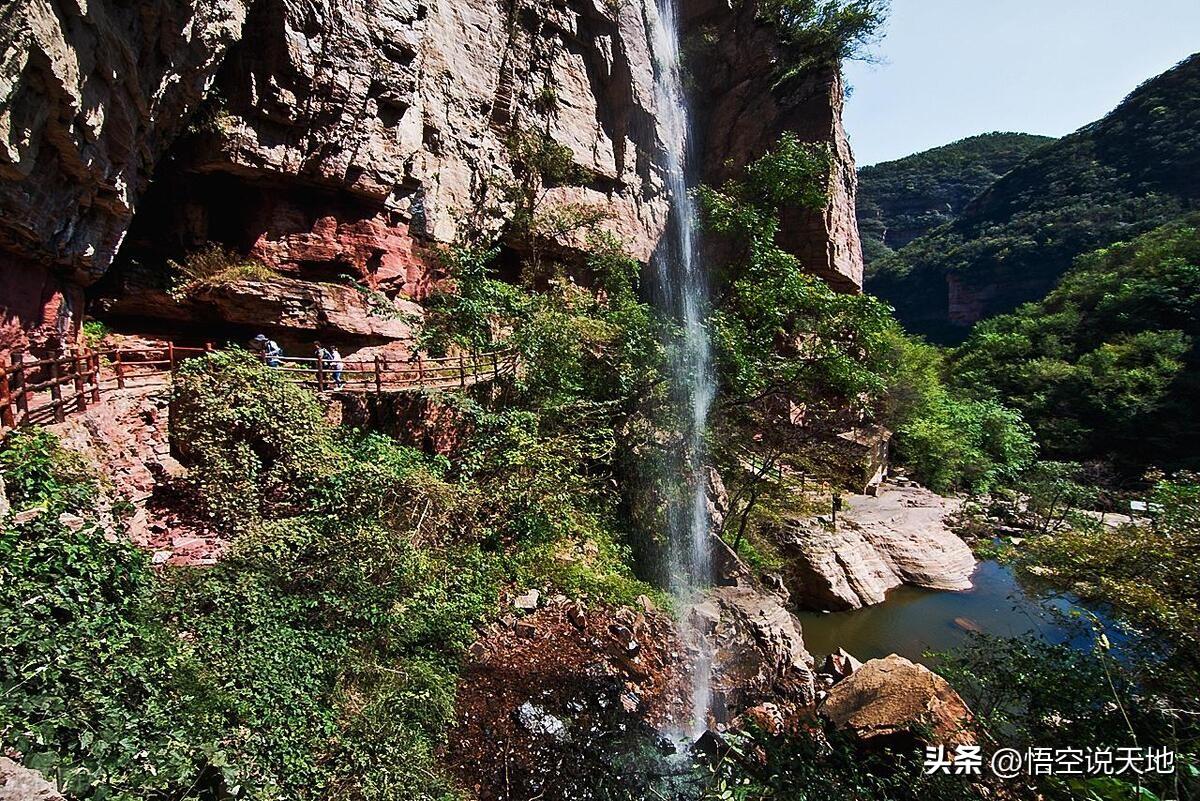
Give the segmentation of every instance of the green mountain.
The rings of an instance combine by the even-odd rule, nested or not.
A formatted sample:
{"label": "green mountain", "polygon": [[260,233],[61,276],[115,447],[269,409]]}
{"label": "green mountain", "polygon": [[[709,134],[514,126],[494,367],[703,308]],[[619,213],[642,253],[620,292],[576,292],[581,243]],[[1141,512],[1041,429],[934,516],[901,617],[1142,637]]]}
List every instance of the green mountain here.
{"label": "green mountain", "polygon": [[941,341],[961,341],[970,324],[1043,297],[1079,255],[1150,230],[1200,206],[1200,56],[1196,54],[1139,87],[1105,118],[1035,151],[966,206],[957,220],[943,225],[877,261],[867,288],[892,304],[908,329]]}
{"label": "green mountain", "polygon": [[896,160],[862,168],[858,174],[857,214],[868,272],[882,258],[935,228],[956,219],[968,203],[1037,148],[1055,140],[1049,137],[1018,133],[990,133],[972,137]]}
{"label": "green mountain", "polygon": [[1020,307],[1017,311],[981,322],[951,358],[950,372],[961,387],[1004,398],[1006,403],[1019,409],[1038,435],[1045,457],[1071,460],[1105,458],[1134,470],[1151,464],[1170,469],[1196,467],[1200,462],[1200,429],[1195,424],[1195,411],[1200,401],[1200,213],[1194,213],[1132,240],[1081,256],[1046,299]]}

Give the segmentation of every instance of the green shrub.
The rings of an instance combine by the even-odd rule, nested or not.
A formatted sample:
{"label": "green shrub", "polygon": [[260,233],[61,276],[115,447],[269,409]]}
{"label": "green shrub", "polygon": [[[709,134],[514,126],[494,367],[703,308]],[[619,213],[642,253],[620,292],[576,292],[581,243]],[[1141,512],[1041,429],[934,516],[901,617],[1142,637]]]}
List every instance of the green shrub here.
{"label": "green shrub", "polygon": [[346,459],[336,450],[331,427],[325,422],[320,404],[312,394],[287,380],[281,372],[266,367],[254,355],[233,349],[186,361],[175,376],[172,401],[171,441],[191,468],[189,478],[204,510],[215,522],[235,533],[247,530],[264,516],[283,516],[310,503],[312,493],[322,477],[336,471]]}
{"label": "green shrub", "polygon": [[105,337],[109,335],[110,331],[107,325],[100,321],[96,320],[87,320],[82,324],[81,329],[83,340],[86,346],[94,349],[99,348]]}
{"label": "green shrub", "polygon": [[1036,446],[1032,434],[1018,413],[995,402],[958,398],[942,391],[929,399],[920,413],[909,416],[896,431],[896,458],[914,469],[916,476],[935,491],[968,490],[979,494],[1015,482],[1022,469],[1032,462],[1036,454]]}
{"label": "green shrub", "polygon": [[1198,728],[1195,697],[1158,695],[1164,689],[1162,670],[1153,654],[1134,654],[1118,660],[1109,651],[1109,642],[1098,622],[1092,621],[1095,648],[1090,652],[1065,645],[1049,644],[1032,635],[1017,639],[973,634],[967,644],[955,651],[934,655],[939,661],[939,670],[955,686],[975,715],[986,743],[993,749],[1062,748],[1166,748],[1176,753],[1176,775],[1153,774],[1106,777],[1028,777],[1029,796],[1065,801],[1077,799],[1131,799],[1192,798],[1199,789],[1195,770]]}
{"label": "green shrub", "polygon": [[[97,481],[83,470],[79,458],[62,450],[50,434],[14,432],[0,453],[0,464],[14,504],[43,504],[48,510],[32,521],[17,525],[8,519],[0,523],[0,744],[19,753],[23,762],[56,780],[70,796],[84,798],[142,799],[161,792],[162,797],[183,797],[185,791],[206,792],[220,783],[223,768],[216,705],[218,694],[199,679],[201,661],[195,644],[181,639],[163,625],[157,583],[147,557],[126,541],[107,538],[96,517]],[[64,512],[83,519],[79,527],[58,521]]]}
{"label": "green shrub", "polygon": [[1081,596],[1110,604],[1135,623],[1149,626],[1178,644],[1183,654],[1195,654],[1200,646],[1200,577],[1195,569],[1200,560],[1200,485],[1193,473],[1159,481],[1149,496],[1159,508],[1155,525],[1079,526],[1029,539],[1020,556],[1022,564],[1049,575]]}
{"label": "green shrub", "polygon": [[348,525],[335,517],[273,520],[240,540],[230,556],[207,574],[182,574],[173,583],[174,610],[187,636],[205,645],[205,677],[226,692],[226,713],[233,722],[226,748],[242,782],[255,798],[326,798],[333,792],[380,799],[434,798],[450,791],[434,766],[434,750],[452,719],[458,655],[474,636],[473,626],[495,601],[494,573],[487,560],[471,549],[436,552],[415,548],[408,535],[373,524]]}
{"label": "green shrub", "polygon": [[1200,400],[1200,357],[1196,348],[1200,327],[1200,215],[1192,215],[1148,233],[1127,244],[1118,244],[1081,257],[1046,299],[981,323],[952,357],[953,374],[961,387],[977,395],[1002,397],[1025,415],[1051,458],[1064,460],[1115,459],[1127,474],[1137,474],[1151,464],[1171,470],[1196,467],[1200,436],[1191,421],[1192,411]]}
{"label": "green shrub", "polygon": [[[101,527],[96,514],[99,483],[48,434],[14,434],[0,455],[11,498],[19,508],[42,503],[48,510],[30,522],[0,527],[0,742],[83,798],[180,798],[226,792],[252,799],[355,797],[380,799],[447,798],[453,790],[437,768],[435,752],[452,718],[459,658],[485,614],[494,611],[502,562],[462,540],[474,529],[470,494],[447,484],[440,476],[447,466],[377,435],[334,431],[305,415],[306,404],[243,354],[225,354],[187,368],[241,425],[257,457],[268,443],[297,463],[287,471],[308,489],[272,487],[273,500],[258,507],[254,519],[237,517],[241,532],[228,555],[215,568],[154,573],[145,554]],[[197,494],[206,508],[224,509],[237,485],[210,476],[213,453],[190,464]],[[295,427],[273,439],[262,431],[270,407]],[[273,466],[265,459],[256,475],[255,491],[262,492]],[[57,519],[65,511],[84,518],[76,531]],[[202,448],[217,448],[217,441],[192,440]]]}
{"label": "green shrub", "polygon": [[454,286],[437,290],[427,301],[425,320],[420,332],[420,346],[442,354],[452,346],[477,350],[485,350],[497,344],[497,330],[505,322],[521,315],[527,299],[518,288],[492,277],[491,264],[499,253],[498,249],[459,244],[448,247],[442,254],[442,261]]}
{"label": "green shrub", "polygon": [[[942,355],[937,349],[905,336],[888,307],[873,297],[839,293],[817,277],[805,274],[803,263],[777,243],[781,210],[790,203],[816,210],[824,205],[828,152],[785,135],[775,149],[748,167],[744,179],[727,182],[719,191],[704,186],[699,194],[707,228],[732,243],[732,257],[718,267],[717,306],[710,319],[724,405],[728,412],[725,436],[744,443],[764,426],[755,404],[760,398],[784,398],[805,409],[812,428],[841,426],[838,431],[867,420],[893,429],[896,456],[909,462],[918,477],[939,492],[960,489],[982,491],[1011,480],[1032,460],[1036,449],[1030,432],[1017,413],[993,401],[975,399],[946,385]],[[811,437],[800,439],[786,458],[794,464],[820,463],[820,442]]]}
{"label": "green shrub", "polygon": [[734,749],[709,768],[709,775],[705,777],[700,801],[821,801],[838,798],[859,800],[884,799],[891,801],[969,801],[980,796],[965,777],[939,774],[929,775],[922,768],[920,751],[916,748],[865,752],[847,735],[806,729],[776,737],[757,732],[729,737]]}

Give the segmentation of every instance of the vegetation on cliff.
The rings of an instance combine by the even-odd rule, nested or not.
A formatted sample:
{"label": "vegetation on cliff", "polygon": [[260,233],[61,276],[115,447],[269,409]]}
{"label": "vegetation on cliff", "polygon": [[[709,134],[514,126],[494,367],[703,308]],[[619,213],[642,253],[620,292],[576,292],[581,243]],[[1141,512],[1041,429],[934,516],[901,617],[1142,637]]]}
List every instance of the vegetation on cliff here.
{"label": "vegetation on cliff", "polygon": [[869,289],[891,303],[910,330],[946,339],[961,338],[964,328],[951,326],[947,308],[931,299],[946,297],[948,275],[969,295],[979,295],[983,316],[1001,313],[1044,295],[1079,255],[1132,237],[1177,218],[1200,203],[1200,154],[1196,145],[1200,122],[1200,55],[1194,55],[1167,72],[1144,83],[1107,117],[1036,151],[983,192],[955,219],[875,263]]}
{"label": "vegetation on cliff", "polygon": [[[437,464],[378,438],[335,446],[320,427],[310,435],[338,464],[309,463],[298,477],[317,491],[298,508],[286,498],[262,515],[262,523],[236,542],[233,552],[215,568],[156,573],[146,555],[120,537],[118,522],[97,511],[102,487],[46,434],[15,435],[1,457],[17,504],[42,503],[48,510],[33,521],[4,528],[2,645],[4,745],[22,752],[27,763],[57,778],[75,798],[213,797],[233,791],[246,798],[316,798],[353,790],[384,799],[443,793],[449,786],[435,775],[431,753],[452,712],[458,651],[474,636],[471,625],[493,601],[495,569],[452,525],[437,529],[408,517],[403,524],[373,510],[446,503]],[[314,401],[295,397],[266,428],[249,419],[239,430],[266,465],[273,465],[272,430],[278,422],[299,439]],[[220,391],[227,376],[264,371],[251,360],[214,359],[192,373]],[[228,473],[204,482],[199,497],[207,502],[226,492],[262,496],[269,488],[266,480],[228,482]]]}
{"label": "vegetation on cliff", "polygon": [[[703,188],[700,194],[707,227],[726,244],[728,256],[716,269],[716,306],[712,320],[722,390],[719,402],[724,427],[745,439],[749,430],[783,434],[784,459],[802,468],[822,437],[871,422],[895,430],[897,454],[934,488],[985,490],[1012,478],[1035,456],[1031,435],[1018,414],[990,398],[972,398],[946,384],[938,350],[907,337],[885,304],[870,295],[845,295],[806,273],[796,257],[776,244],[780,207],[786,203],[819,207],[824,201],[821,179],[829,158],[822,150],[785,136],[776,148],[748,167],[744,179],[729,182],[719,189]],[[781,419],[779,409],[790,405],[805,409],[805,425],[800,428]]]}
{"label": "vegetation on cliff", "polygon": [[956,220],[968,203],[1039,147],[1053,141],[1050,137],[1018,133],[991,133],[972,137],[893,161],[860,168],[858,172],[857,216],[869,282],[876,263],[913,240],[942,225]]}
{"label": "vegetation on cliff", "polygon": [[[374,436],[326,424],[318,400],[247,354],[234,351],[194,360],[181,367],[174,392],[172,430],[188,468],[189,503],[235,537],[231,551],[215,568],[154,572],[146,555],[121,539],[121,506],[109,507],[102,483],[45,433],[13,435],[0,456],[10,499],[20,509],[42,504],[47,511],[26,522],[7,521],[0,538],[3,554],[0,656],[5,745],[24,755],[26,763],[59,777],[75,798],[143,798],[148,790],[179,798],[235,791],[245,798],[436,798],[453,792],[433,757],[452,715],[461,650],[477,636],[474,626],[495,613],[498,588],[505,584],[559,587],[570,594],[629,602],[652,589],[634,580],[610,482],[600,466],[613,458],[611,432],[560,400],[571,388],[571,354],[565,352],[523,390],[528,407],[486,409],[464,399],[472,434],[455,465]],[[540,418],[534,398],[545,398],[551,423]]]}
{"label": "vegetation on cliff", "polygon": [[889,8],[888,0],[759,0],[757,7],[759,17],[774,24],[784,58],[775,76],[775,86],[785,88],[814,69],[837,68],[847,59],[860,57],[865,47],[877,37],[886,19]]}

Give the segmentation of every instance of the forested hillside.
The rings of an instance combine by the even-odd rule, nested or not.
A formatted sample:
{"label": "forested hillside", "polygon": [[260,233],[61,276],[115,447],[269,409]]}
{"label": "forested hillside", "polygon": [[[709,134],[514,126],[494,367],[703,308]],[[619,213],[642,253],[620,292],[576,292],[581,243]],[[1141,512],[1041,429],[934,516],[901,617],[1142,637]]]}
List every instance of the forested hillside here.
{"label": "forested hillside", "polygon": [[858,174],[857,214],[868,271],[874,263],[942,224],[954,221],[968,203],[1037,148],[1054,140],[1049,137],[1020,133],[995,132],[972,137],[896,160],[861,168]]}
{"label": "forested hillside", "polygon": [[1107,458],[1129,470],[1153,464],[1168,469],[1195,468],[1200,441],[1193,416],[1200,399],[1200,361],[1195,344],[1200,333],[1200,214],[1193,214],[1127,242],[1084,255],[1045,299],[980,324],[952,359],[951,372],[962,386],[978,388],[1018,408],[1036,431],[1045,455],[1053,458],[1084,459]]}
{"label": "forested hillside", "polygon": [[1200,148],[1196,134],[1200,127],[1200,55],[1193,55],[1171,70],[1143,84],[1107,117],[1035,152],[966,207],[958,220],[940,227],[876,263],[871,290],[893,304],[909,329],[945,341],[961,339],[971,323],[1043,297],[1079,254],[1136,236],[1178,217],[1200,202]]}

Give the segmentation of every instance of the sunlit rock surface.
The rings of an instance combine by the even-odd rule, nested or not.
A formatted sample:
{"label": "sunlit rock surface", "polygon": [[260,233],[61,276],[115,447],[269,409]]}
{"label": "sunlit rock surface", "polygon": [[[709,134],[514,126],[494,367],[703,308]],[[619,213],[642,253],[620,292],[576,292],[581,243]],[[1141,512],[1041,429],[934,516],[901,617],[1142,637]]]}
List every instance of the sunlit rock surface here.
{"label": "sunlit rock surface", "polygon": [[967,705],[945,679],[923,666],[893,654],[881,659],[870,660],[845,679],[835,684],[819,708],[819,712],[837,728],[848,732],[861,741],[873,744],[901,743],[922,740],[946,744],[973,742],[973,735],[967,728],[972,718]]}
{"label": "sunlit rock surface", "polygon": [[976,561],[967,545],[947,527],[946,519],[959,503],[916,486],[903,487],[884,483],[876,496],[849,496],[846,510],[839,516],[836,528],[821,520],[797,520],[781,533],[779,543],[788,560],[786,579],[795,603],[804,609],[838,611],[882,602],[889,590],[904,584],[943,590],[969,589]]}

